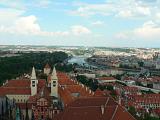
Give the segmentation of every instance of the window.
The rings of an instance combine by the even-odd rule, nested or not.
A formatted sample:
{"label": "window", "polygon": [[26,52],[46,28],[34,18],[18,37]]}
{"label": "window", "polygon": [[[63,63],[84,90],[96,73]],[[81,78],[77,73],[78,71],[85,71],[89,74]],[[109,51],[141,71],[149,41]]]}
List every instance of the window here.
{"label": "window", "polygon": [[55,109],[54,114],[57,114],[57,110],[56,111]]}
{"label": "window", "polygon": [[45,105],[47,105],[47,102],[45,102]]}
{"label": "window", "polygon": [[40,105],[40,102],[38,100],[37,105]]}
{"label": "window", "polygon": [[56,85],[56,81],[53,81],[53,87],[57,86]]}
{"label": "window", "polygon": [[32,81],[32,87],[35,87],[35,81]]}

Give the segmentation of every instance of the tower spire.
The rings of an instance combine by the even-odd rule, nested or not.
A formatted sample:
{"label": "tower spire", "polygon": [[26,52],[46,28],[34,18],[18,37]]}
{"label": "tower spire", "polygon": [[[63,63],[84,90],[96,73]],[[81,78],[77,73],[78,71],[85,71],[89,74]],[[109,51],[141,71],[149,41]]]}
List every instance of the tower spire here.
{"label": "tower spire", "polygon": [[53,68],[52,75],[51,79],[58,79],[57,76],[57,74],[55,66]]}
{"label": "tower spire", "polygon": [[33,66],[32,70],[31,79],[35,79],[36,81],[36,74],[34,66]]}
{"label": "tower spire", "polygon": [[31,94],[32,96],[36,94],[37,94],[37,87],[38,81],[36,77],[36,74],[34,66],[32,69],[31,80]]}
{"label": "tower spire", "polygon": [[58,97],[58,80],[57,73],[55,67],[54,65],[51,77],[51,96]]}

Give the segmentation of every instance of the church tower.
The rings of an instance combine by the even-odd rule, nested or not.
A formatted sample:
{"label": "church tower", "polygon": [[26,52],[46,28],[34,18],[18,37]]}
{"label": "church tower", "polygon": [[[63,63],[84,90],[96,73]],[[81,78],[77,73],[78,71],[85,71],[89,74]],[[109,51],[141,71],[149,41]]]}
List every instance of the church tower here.
{"label": "church tower", "polygon": [[51,96],[57,97],[58,99],[58,80],[56,70],[54,66],[51,77]]}
{"label": "church tower", "polygon": [[33,95],[37,94],[37,87],[38,81],[36,77],[36,74],[34,66],[32,69],[31,80],[31,96],[35,96]]}

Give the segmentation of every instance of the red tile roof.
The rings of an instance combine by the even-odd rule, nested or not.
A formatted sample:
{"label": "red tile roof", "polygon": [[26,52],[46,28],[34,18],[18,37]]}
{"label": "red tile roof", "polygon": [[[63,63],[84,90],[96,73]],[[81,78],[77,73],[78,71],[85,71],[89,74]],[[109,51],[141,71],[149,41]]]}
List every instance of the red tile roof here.
{"label": "red tile roof", "polygon": [[[30,81],[31,80],[26,79],[28,80],[9,80],[8,83],[7,82],[4,86],[0,87],[0,95],[8,95],[6,94],[10,95],[12,94],[13,95],[29,95],[31,94]],[[38,80],[38,91],[40,91],[40,90],[44,85],[45,87],[46,81],[44,80]]]}
{"label": "red tile roof", "polygon": [[0,87],[0,95],[30,95],[31,93],[31,89],[29,88],[24,88],[26,89],[22,88],[8,87]]}
{"label": "red tile roof", "polygon": [[2,87],[21,87],[26,88],[30,87],[30,80],[28,79],[20,80],[22,79],[18,80],[9,80],[8,83],[7,83]]}
{"label": "red tile roof", "polygon": [[[53,119],[55,120],[135,120],[127,111],[116,103],[115,104],[114,100],[108,97],[91,97],[87,98],[83,98],[79,99],[76,100],[72,103],[62,112]],[[101,111],[103,111],[102,107],[103,109],[104,107],[104,112]]]}

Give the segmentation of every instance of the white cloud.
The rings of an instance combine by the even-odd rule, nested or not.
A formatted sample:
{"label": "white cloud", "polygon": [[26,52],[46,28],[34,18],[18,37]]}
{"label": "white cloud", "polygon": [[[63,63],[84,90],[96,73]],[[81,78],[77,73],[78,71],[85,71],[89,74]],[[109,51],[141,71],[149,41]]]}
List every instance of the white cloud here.
{"label": "white cloud", "polygon": [[160,31],[160,26],[159,26],[152,21],[147,21],[149,22],[145,22],[142,27],[138,28],[137,28],[132,32],[136,35],[135,36],[146,39],[151,39],[160,38],[160,33],[159,35]]}
{"label": "white cloud", "polygon": [[74,25],[76,26],[72,26],[71,29],[71,33],[73,33],[75,35],[90,34],[92,32],[87,28],[83,26],[79,25]]}
{"label": "white cloud", "polygon": [[99,25],[103,25],[105,23],[102,21],[96,21],[92,23],[92,25],[99,26]]}
{"label": "white cloud", "polygon": [[130,31],[126,31],[124,32],[118,33],[115,37],[119,39],[131,39],[135,40],[139,39],[146,40],[155,40],[160,39],[160,26],[152,21],[148,21],[146,22],[140,27],[134,29]]}
{"label": "white cloud", "polygon": [[8,26],[1,25],[0,28],[0,32],[2,32],[14,34],[32,35],[45,36],[67,36],[76,35],[74,36],[81,35],[89,34],[92,32],[89,29],[83,26],[79,25],[71,26],[70,29],[69,29],[65,31],[57,31],[53,32],[43,31],[37,21],[37,20],[36,16],[32,15],[31,16],[21,17],[18,18],[13,24],[13,25],[8,27]]}
{"label": "white cloud", "polygon": [[14,21],[15,23],[15,19],[16,21],[19,17],[19,16],[23,14],[25,12],[22,10],[20,10],[8,8],[0,8],[0,25],[9,25],[13,23]]}
{"label": "white cloud", "polygon": [[90,16],[98,14],[103,15],[107,15],[114,11],[114,6],[111,4],[80,4],[79,8],[76,10],[70,11],[71,14],[79,16]]}
{"label": "white cloud", "polygon": [[77,9],[70,12],[70,13],[74,15],[85,16],[102,15],[106,16],[111,15],[113,15],[121,17],[140,17],[147,16],[151,15],[151,9],[153,9],[153,7],[145,4],[140,3],[134,0],[119,0],[119,2],[112,1],[108,1],[103,3],[97,4],[90,4],[86,3],[82,4],[83,3],[79,4],[79,5]]}

